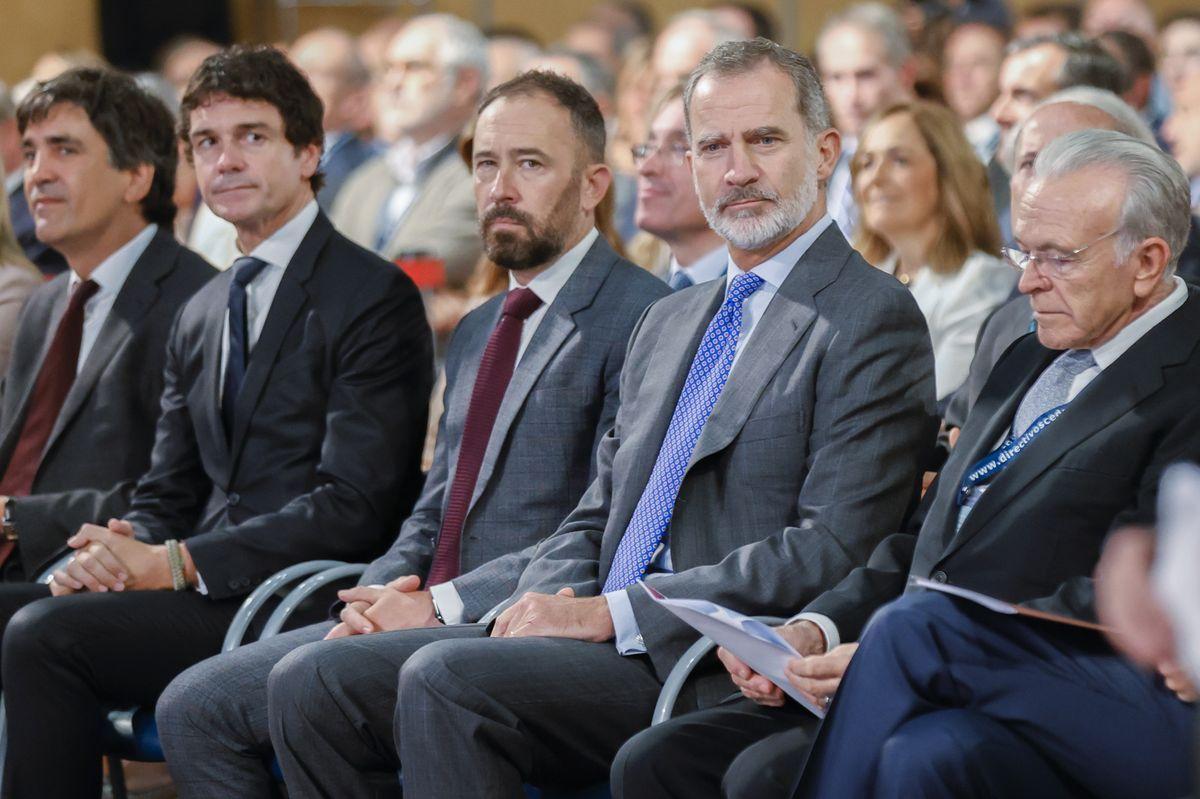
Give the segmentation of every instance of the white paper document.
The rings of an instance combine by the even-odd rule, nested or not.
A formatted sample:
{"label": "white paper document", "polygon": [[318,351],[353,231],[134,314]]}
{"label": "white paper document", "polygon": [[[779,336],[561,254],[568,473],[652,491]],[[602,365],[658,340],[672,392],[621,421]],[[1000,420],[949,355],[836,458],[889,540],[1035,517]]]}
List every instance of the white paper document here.
{"label": "white paper document", "polygon": [[1179,658],[1194,680],[1200,679],[1200,469],[1190,464],[1177,464],[1166,470],[1160,484],[1158,500],[1158,544],[1153,571],[1155,589],[1173,624]]}
{"label": "white paper document", "polygon": [[1017,615],[1017,608],[1012,604],[987,595],[960,587],[915,576],[910,576],[908,580],[909,585],[915,586],[948,594],[973,602],[995,612],[1011,615]]}
{"label": "white paper document", "polygon": [[824,718],[826,711],[810,701],[794,688],[784,675],[788,660],[802,656],[771,627],[745,615],[704,600],[668,598],[641,581],[642,586],[656,603],[698,631],[734,654],[754,670],[768,679],[801,705],[819,718]]}

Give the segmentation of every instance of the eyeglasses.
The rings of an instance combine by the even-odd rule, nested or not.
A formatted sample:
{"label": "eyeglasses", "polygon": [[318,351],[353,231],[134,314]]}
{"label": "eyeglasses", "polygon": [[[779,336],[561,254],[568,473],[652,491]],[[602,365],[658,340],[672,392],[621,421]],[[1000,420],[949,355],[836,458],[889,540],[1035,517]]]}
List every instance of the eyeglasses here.
{"label": "eyeglasses", "polygon": [[1082,259],[1083,253],[1100,242],[1120,232],[1118,228],[1098,238],[1084,246],[1066,253],[1060,254],[1041,252],[1027,252],[1016,248],[1002,247],[1001,252],[1008,263],[1019,271],[1023,272],[1030,266],[1034,264],[1040,264],[1042,268],[1047,269],[1054,277],[1062,277],[1069,273]]}
{"label": "eyeglasses", "polygon": [[646,142],[635,145],[630,149],[634,163],[638,166],[656,154],[661,154],[672,164],[680,166],[685,163],[687,153],[690,149],[686,143],[678,141],[659,144]]}

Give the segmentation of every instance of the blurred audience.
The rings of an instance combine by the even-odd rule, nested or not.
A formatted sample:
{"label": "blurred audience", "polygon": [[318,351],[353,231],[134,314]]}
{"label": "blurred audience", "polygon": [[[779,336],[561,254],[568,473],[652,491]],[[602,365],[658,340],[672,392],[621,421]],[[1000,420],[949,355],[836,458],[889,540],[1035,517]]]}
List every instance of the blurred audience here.
{"label": "blurred audience", "polygon": [[886,107],[909,98],[912,92],[914,70],[908,36],[898,15],[889,7],[879,3],[866,3],[850,7],[829,19],[818,36],[816,44],[817,65],[837,130],[841,135],[841,154],[828,186],[827,209],[848,240],[853,237],[858,217],[851,180],[850,166],[862,127],[871,116]]}
{"label": "blurred audience", "polygon": [[1174,100],[1187,84],[1200,81],[1200,12],[1193,11],[1177,13],[1164,25],[1160,39],[1159,60],[1160,75],[1167,91]]}
{"label": "blurred audience", "polygon": [[663,262],[642,264],[667,280],[672,289],[678,290],[725,275],[728,259],[724,240],[709,227],[697,198],[691,169],[683,99],[683,85],[666,89],[654,105],[646,140],[634,147],[634,160],[638,167],[637,227],[665,245]]}
{"label": "blurred audience", "polygon": [[488,80],[489,89],[514,77],[527,68],[527,64],[541,54],[542,48],[532,34],[516,28],[496,28],[487,32]]}
{"label": "blurred audience", "polygon": [[989,110],[999,94],[999,75],[1007,39],[1003,31],[989,25],[978,23],[968,23],[955,28],[946,42],[943,59],[944,74],[943,78],[944,94],[947,105],[958,115],[968,140],[984,164],[989,161],[999,145],[1000,129]]}
{"label": "blurred audience", "polygon": [[49,245],[42,242],[36,236],[34,222],[23,187],[23,159],[21,139],[16,116],[16,105],[13,95],[4,84],[0,81],[0,171],[4,179],[3,192],[6,198],[4,216],[26,260],[33,263],[40,272],[48,277],[61,273],[67,269],[66,259]]}
{"label": "blurred audience", "polygon": [[861,214],[855,246],[869,262],[894,275],[911,290],[928,323],[934,354],[937,398],[942,399],[959,387],[966,377],[979,331],[987,316],[1011,294],[1017,275],[999,257],[999,234],[991,204],[984,165],[975,159],[954,115],[945,108],[923,101],[915,101],[887,107],[864,128],[852,165],[855,195]]}
{"label": "blurred audience", "polygon": [[174,91],[174,101],[171,106],[177,113],[179,101],[185,90],[190,77],[207,57],[219,51],[221,46],[210,40],[193,36],[181,36],[171,40],[159,50],[157,59],[156,72],[164,78]]}
{"label": "blurred audience", "polygon": [[1161,125],[1162,119],[1156,116],[1156,111],[1151,103],[1154,84],[1156,63],[1154,52],[1142,37],[1124,30],[1112,30],[1099,35],[1096,40],[1121,64],[1125,71],[1127,87],[1121,96],[1128,104],[1143,115],[1152,128],[1156,129]]}
{"label": "blurred audience", "polygon": [[444,269],[444,286],[461,290],[470,276],[480,252],[469,173],[456,154],[457,138],[471,118],[487,81],[486,42],[476,27],[451,15],[435,14],[416,17],[396,34],[386,52],[387,67],[377,91],[377,133],[387,145],[387,151],[364,164],[348,178],[330,216],[337,228],[351,239],[391,260],[421,255],[440,260]]}
{"label": "blurred audience", "polygon": [[0,194],[0,375],[7,371],[19,319],[29,296],[42,282],[40,273],[27,258],[14,233],[9,215],[7,194]]}
{"label": "blurred audience", "polygon": [[779,31],[777,22],[773,15],[761,6],[746,2],[718,2],[708,8],[712,12],[724,27],[737,32],[740,38],[747,39],[759,37],[778,42]]}
{"label": "blurred audience", "polygon": [[717,12],[705,10],[689,10],[673,16],[655,40],[652,55],[652,67],[656,82],[656,90],[664,89],[684,80],[712,48],[721,43],[744,38],[742,32],[726,23]]}
{"label": "blurred audience", "polygon": [[372,89],[371,74],[360,54],[356,40],[341,29],[323,28],[309,32],[295,41],[289,51],[289,56],[306,76],[324,107],[324,150],[320,166],[326,181],[316,196],[321,209],[329,212],[337,195],[351,173],[376,154],[376,148],[364,137],[372,125]]}
{"label": "blurred audience", "polygon": [[1097,37],[1102,34],[1114,31],[1125,31],[1139,36],[1150,45],[1154,44],[1157,32],[1157,26],[1153,10],[1144,0],[1086,0],[1079,29],[1088,36]]}
{"label": "blurred audience", "polygon": [[1019,15],[1013,31],[1014,39],[1026,39],[1036,37],[1057,35],[1079,30],[1082,22],[1082,7],[1076,2],[1051,2],[1026,6]]}
{"label": "blurred audience", "polygon": [[1162,131],[1163,137],[1189,178],[1192,206],[1194,213],[1200,213],[1200,73],[1196,78],[1190,81],[1176,93],[1174,111],[1164,124]]}

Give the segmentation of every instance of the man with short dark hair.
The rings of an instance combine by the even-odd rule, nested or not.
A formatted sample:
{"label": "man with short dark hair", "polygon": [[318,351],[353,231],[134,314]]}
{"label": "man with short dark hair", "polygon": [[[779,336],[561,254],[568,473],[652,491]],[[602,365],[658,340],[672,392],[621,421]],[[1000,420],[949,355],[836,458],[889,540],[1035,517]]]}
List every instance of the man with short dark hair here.
{"label": "man with short dark hair", "polygon": [[[354,667],[364,664],[359,651],[375,646],[388,631],[420,627],[468,628],[511,592],[536,543],[552,533],[578,500],[597,471],[596,449],[616,416],[619,380],[628,336],[647,305],[668,292],[666,287],[647,272],[619,258],[594,227],[595,207],[609,185],[609,170],[603,164],[605,128],[598,106],[582,86],[553,74],[530,71],[494,91],[527,93],[533,98],[513,120],[526,124],[519,152],[493,146],[487,119],[478,128],[473,163],[483,243],[490,260],[510,272],[509,291],[466,315],[447,349],[445,411],[439,425],[433,464],[418,503],[388,551],[369,566],[358,588],[345,592],[340,621],[311,625],[197,664],[174,680],[159,701],[157,716],[165,752],[181,797],[257,796],[269,793],[271,781],[262,756],[270,752],[267,679],[275,665],[299,647],[329,638],[324,651]],[[284,770],[293,791],[300,792],[305,783],[285,757]],[[372,712],[387,715],[386,702],[376,701]]]}
{"label": "man with short dark hair", "polygon": [[[25,306],[0,400],[0,508],[5,534],[0,547],[0,572],[5,582],[29,582],[67,549],[66,541],[83,523],[117,517],[126,511],[136,481],[148,466],[162,386],[163,341],[180,306],[216,272],[197,255],[179,246],[171,235],[176,152],[172,118],[164,105],[121,74],[90,69],[70,71],[34,90],[18,113],[25,181],[39,238],[68,256],[72,270],[37,289]],[[27,585],[19,589],[34,598],[49,594],[45,586]]]}
{"label": "man with short dark hair", "polygon": [[[321,105],[306,80],[284,56],[272,48],[235,49],[206,58],[183,99],[180,134],[194,163],[204,200],[217,214],[235,225],[243,258],[187,301],[167,338],[163,396],[151,461],[122,518],[85,525],[67,543],[78,551],[71,563],[53,574],[52,597],[38,600],[14,614],[3,638],[3,679],[9,734],[4,785],[5,795],[55,797],[98,796],[101,783],[99,713],[108,704],[151,706],[175,673],[218,650],[226,627],[246,593],[281,567],[313,558],[364,558],[377,553],[416,492],[431,378],[431,343],[418,292],[402,272],[337,235],[315,204],[320,185]],[[118,179],[133,186],[148,170],[136,168]],[[47,190],[47,212],[61,216],[55,192]]]}
{"label": "man with short dark hair", "polygon": [[[615,424],[600,444],[596,480],[554,535],[542,541],[490,630],[482,624],[361,636],[349,657],[323,642],[301,648],[275,666],[269,685],[272,739],[289,783],[305,795],[369,796],[396,790],[395,769],[402,764],[405,794],[412,797],[517,796],[523,783],[586,783],[602,779],[620,742],[647,723],[664,677],[698,635],[655,605],[638,582],[643,578],[670,596],[701,597],[751,613],[771,613],[819,592],[865,557],[880,531],[902,518],[915,484],[918,452],[932,441],[932,356],[923,317],[905,289],[855,255],[825,212],[822,187],[837,157],[837,141],[815,71],[804,57],[761,39],[720,45],[694,71],[685,100],[697,192],[710,223],[730,245],[726,277],[671,294],[648,308],[628,345]],[[498,96],[481,111],[476,131],[476,175],[496,184],[540,182],[540,159],[528,164],[527,179],[491,170],[496,152],[521,162],[536,96]],[[699,685],[703,698],[729,693],[728,679]]]}

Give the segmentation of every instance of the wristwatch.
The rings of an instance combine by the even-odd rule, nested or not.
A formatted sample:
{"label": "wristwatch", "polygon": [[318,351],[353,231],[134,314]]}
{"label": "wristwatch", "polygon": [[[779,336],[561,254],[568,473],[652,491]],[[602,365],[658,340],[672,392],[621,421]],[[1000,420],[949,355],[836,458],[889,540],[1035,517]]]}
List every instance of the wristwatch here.
{"label": "wristwatch", "polygon": [[2,520],[0,518],[0,540],[10,541],[14,541],[18,540],[18,534],[12,519],[12,513],[13,501],[10,497],[5,504]]}

